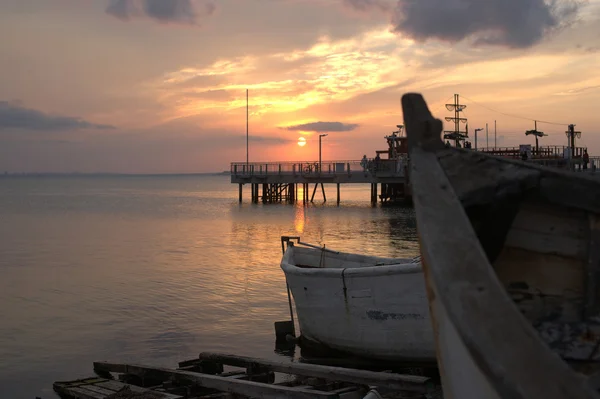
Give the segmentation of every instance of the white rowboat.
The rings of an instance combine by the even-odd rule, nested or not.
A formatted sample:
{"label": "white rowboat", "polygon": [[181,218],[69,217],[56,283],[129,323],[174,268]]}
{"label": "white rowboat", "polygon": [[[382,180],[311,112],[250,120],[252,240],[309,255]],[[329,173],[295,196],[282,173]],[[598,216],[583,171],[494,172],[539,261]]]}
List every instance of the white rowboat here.
{"label": "white rowboat", "polygon": [[422,269],[418,258],[387,258],[339,252],[306,244],[296,246],[289,239],[281,264],[294,299],[302,339],[360,357],[393,361],[435,362],[435,348]]}

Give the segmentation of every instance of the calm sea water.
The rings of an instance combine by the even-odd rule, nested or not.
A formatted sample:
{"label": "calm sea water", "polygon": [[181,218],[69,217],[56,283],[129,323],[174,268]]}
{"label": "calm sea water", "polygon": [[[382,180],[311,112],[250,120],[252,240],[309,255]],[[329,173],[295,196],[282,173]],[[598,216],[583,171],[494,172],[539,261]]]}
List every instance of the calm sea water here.
{"label": "calm sea water", "polygon": [[231,184],[228,176],[190,176],[2,177],[0,185],[0,398],[54,398],[52,382],[93,376],[92,361],[133,362],[159,366],[176,367],[178,361],[196,357],[201,351],[220,351],[273,359],[282,357],[275,352],[273,322],[289,319],[284,277],[279,265],[281,254],[280,235],[300,235],[305,242],[327,245],[331,249],[385,256],[416,256],[418,251],[414,213],[407,208],[370,207],[370,186],[342,186],[342,204],[335,206],[335,188],[326,189],[331,200],[324,204],[316,198],[314,204],[250,204],[250,187],[244,188],[245,203],[237,203],[237,185]]}

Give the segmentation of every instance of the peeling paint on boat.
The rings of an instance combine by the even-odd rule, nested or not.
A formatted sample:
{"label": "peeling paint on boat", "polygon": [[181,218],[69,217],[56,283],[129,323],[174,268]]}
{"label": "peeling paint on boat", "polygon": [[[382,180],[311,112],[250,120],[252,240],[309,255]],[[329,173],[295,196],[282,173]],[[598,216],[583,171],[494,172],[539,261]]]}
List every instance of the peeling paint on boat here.
{"label": "peeling paint on boat", "polygon": [[407,313],[409,314],[401,313],[386,313],[379,311],[367,311],[366,313],[369,319],[374,320],[379,320],[383,321],[391,319],[396,320],[401,320],[410,319],[421,320],[426,318],[422,314],[414,313]]}

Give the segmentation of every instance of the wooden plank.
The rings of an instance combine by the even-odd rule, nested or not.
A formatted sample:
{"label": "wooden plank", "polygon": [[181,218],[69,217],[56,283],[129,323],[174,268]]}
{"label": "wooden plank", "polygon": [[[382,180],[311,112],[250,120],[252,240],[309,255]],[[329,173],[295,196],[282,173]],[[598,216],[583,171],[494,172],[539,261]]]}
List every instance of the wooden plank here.
{"label": "wooden plank", "polygon": [[60,394],[67,395],[70,397],[78,399],[105,399],[107,395],[102,394],[92,391],[88,390],[85,386],[80,386],[78,387],[66,387],[58,391]]}
{"label": "wooden plank", "polygon": [[599,290],[600,268],[600,216],[593,214],[589,214],[589,251],[586,266],[584,314],[585,319],[596,316],[600,313],[600,294]]}
{"label": "wooden plank", "polygon": [[545,234],[532,230],[525,230],[517,228],[512,228],[508,233],[505,244],[507,246],[524,249],[534,252],[556,255],[570,258],[583,259],[587,253],[587,244],[584,240],[571,237],[562,237],[555,234]]}
{"label": "wooden plank", "polygon": [[134,385],[122,383],[122,382],[111,380],[93,384],[95,385],[102,388],[108,389],[112,391],[118,391],[124,387],[128,385],[129,385],[131,390],[135,392],[145,392],[146,390],[145,388],[139,387]]}
{"label": "wooden plank", "polygon": [[140,387],[115,381],[95,378],[86,379],[69,382],[58,382],[54,383],[54,390],[70,397],[81,399],[104,399],[108,396],[116,393],[125,387],[129,387],[132,392],[140,393],[151,392],[163,399],[182,399],[181,395],[175,395],[163,392],[154,391],[150,389]]}
{"label": "wooden plank", "polygon": [[[109,390],[114,393],[120,390],[126,386],[128,386],[131,391],[139,393],[148,392],[156,392],[150,389],[137,386],[136,385],[128,384],[112,380],[102,381],[104,382],[95,383],[94,386]],[[171,394],[163,392],[157,392],[161,394],[162,394],[164,399],[181,399],[183,396]]]}
{"label": "wooden plank", "polygon": [[444,398],[478,397],[522,399],[528,398],[565,399],[599,398],[595,392],[582,384],[582,379],[574,372],[539,339],[537,333],[520,313],[498,280],[482,248],[460,201],[435,154],[443,145],[441,138],[441,121],[434,119],[420,94],[407,94],[402,97],[403,112],[409,140],[411,163],[411,181],[424,267],[433,319],[436,326],[436,338],[444,388]]}
{"label": "wooden plank", "polygon": [[520,211],[514,221],[513,226],[523,230],[530,230],[545,234],[556,234],[563,237],[572,237],[582,239],[588,237],[588,220],[587,213],[581,210],[563,207],[529,199],[524,201],[520,205]]}
{"label": "wooden plank", "polygon": [[537,252],[557,255],[580,259],[586,258],[588,250],[588,224],[586,215],[583,211],[571,210],[548,204],[543,205],[536,202],[524,201],[521,205],[509,232],[505,245]]}
{"label": "wooden plank", "polygon": [[559,322],[573,322],[581,320],[581,309],[584,292],[584,273],[582,261],[546,254],[537,253],[517,248],[505,247],[495,263],[494,267],[497,277],[503,284],[513,300],[526,318],[533,322],[552,320]]}
{"label": "wooden plank", "polygon": [[91,384],[108,381],[108,380],[104,378],[94,377],[90,377],[92,378],[87,378],[70,381],[58,381],[54,382],[53,386],[64,387],[68,387],[66,386],[72,387]]}
{"label": "wooden plank", "polygon": [[427,392],[432,386],[432,382],[430,378],[421,376],[414,376],[390,373],[377,372],[319,365],[266,360],[228,354],[204,352],[199,355],[200,358],[238,367],[253,367],[257,366],[277,372],[304,376],[321,378],[329,380],[340,381],[368,385],[373,385],[400,390],[420,392]]}
{"label": "wooden plank", "polygon": [[221,376],[204,374],[192,372],[130,364],[120,364],[104,362],[94,362],[94,368],[102,371],[117,372],[125,372],[129,374],[140,375],[150,373],[154,376],[163,375],[165,379],[172,378],[193,382],[204,387],[259,398],[273,398],[316,399],[321,398],[326,399],[339,397],[334,393],[303,389],[298,389],[270,384],[241,380],[236,380]]}
{"label": "wooden plank", "polygon": [[554,203],[566,206],[577,208],[588,211],[592,213],[600,214],[600,191],[598,187],[600,184],[600,179],[593,177],[583,173],[572,173],[565,175],[552,174],[547,172],[540,182],[540,193],[548,200]]}
{"label": "wooden plank", "polygon": [[83,386],[86,389],[93,392],[106,396],[116,393],[114,391],[101,387],[92,384]]}

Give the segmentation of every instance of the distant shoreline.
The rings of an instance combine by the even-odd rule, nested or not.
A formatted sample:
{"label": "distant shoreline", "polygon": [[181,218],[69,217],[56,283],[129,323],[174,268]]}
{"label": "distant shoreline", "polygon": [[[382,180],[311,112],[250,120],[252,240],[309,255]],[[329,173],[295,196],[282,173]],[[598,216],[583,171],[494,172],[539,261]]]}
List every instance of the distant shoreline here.
{"label": "distant shoreline", "polygon": [[21,173],[17,172],[11,173],[12,172],[0,173],[0,178],[19,177],[102,177],[100,176],[108,177],[112,176],[119,177],[117,176],[126,177],[132,177],[171,176],[221,176],[230,175],[230,171],[225,171],[221,172],[188,173],[122,173],[102,172],[78,173],[80,172],[66,173],[42,172],[37,173],[25,172]]}

